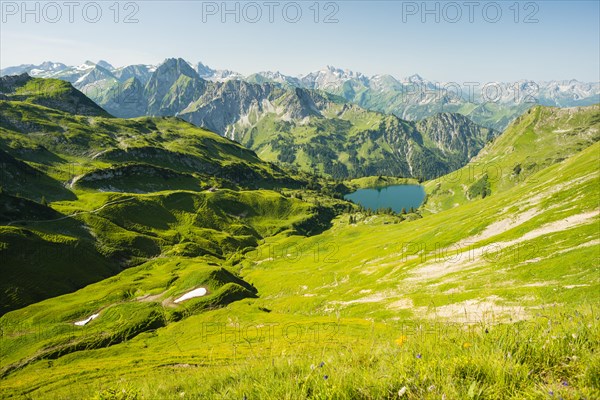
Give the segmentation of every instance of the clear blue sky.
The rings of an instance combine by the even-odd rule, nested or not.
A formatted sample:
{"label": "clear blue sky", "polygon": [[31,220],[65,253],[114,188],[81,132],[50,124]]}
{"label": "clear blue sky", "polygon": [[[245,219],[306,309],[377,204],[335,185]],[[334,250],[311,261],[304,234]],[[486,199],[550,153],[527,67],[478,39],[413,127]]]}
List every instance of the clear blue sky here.
{"label": "clear blue sky", "polygon": [[[314,1],[274,1],[278,6],[265,5],[267,0],[258,0],[251,5],[239,1],[238,12],[222,15],[222,2],[182,1],[140,1],[119,3],[119,15],[115,16],[114,1],[97,1],[103,14],[97,18],[95,6],[88,1],[78,1],[79,6],[72,9],[72,23],[68,7],[58,0],[59,8],[29,3],[30,15],[24,12],[19,1],[1,1],[0,67],[51,60],[71,64],[104,59],[116,66],[139,63],[157,63],[168,57],[181,57],[194,63],[200,61],[214,68],[231,69],[246,74],[263,70],[277,70],[290,75],[305,73],[330,65],[362,72],[370,75],[387,73],[399,77],[417,73],[431,80],[464,82],[473,81],[509,81],[523,78],[537,80],[572,79],[598,82],[600,66],[600,10],[598,1],[546,1],[520,2],[514,7],[515,1],[479,2],[472,10],[462,1],[454,2],[458,9],[447,2],[428,2],[426,6],[435,13],[424,14],[421,1],[355,1],[319,2],[318,23],[315,23]],[[124,23],[125,16],[133,12],[137,22]],[[334,12],[333,23],[324,23],[325,17]],[[296,19],[296,4],[300,5],[302,16]],[[228,8],[235,10],[235,2],[228,2]],[[273,22],[269,21],[269,10],[273,10]],[[497,7],[503,14],[497,18]],[[256,4],[262,13],[258,17]]]}

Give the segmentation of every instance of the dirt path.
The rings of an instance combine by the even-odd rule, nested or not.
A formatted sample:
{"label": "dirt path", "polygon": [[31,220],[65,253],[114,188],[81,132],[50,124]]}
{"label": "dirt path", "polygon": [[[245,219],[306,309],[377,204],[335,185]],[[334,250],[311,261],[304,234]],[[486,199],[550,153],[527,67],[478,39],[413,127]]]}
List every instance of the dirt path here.
{"label": "dirt path", "polygon": [[128,198],[106,203],[100,207],[94,210],[88,211],[84,211],[78,212],[68,215],[56,219],[48,220],[21,220],[9,222],[6,226],[10,226],[14,224],[23,223],[42,223],[55,222],[67,219],[76,216],[86,214],[94,214],[111,205],[127,202],[136,199],[132,197],[133,198]]}

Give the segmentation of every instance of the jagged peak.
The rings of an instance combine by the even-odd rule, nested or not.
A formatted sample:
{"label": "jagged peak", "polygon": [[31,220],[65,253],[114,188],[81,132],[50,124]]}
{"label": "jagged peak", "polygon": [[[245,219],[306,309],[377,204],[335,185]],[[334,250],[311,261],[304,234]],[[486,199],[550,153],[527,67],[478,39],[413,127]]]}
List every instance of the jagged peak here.
{"label": "jagged peak", "polygon": [[196,78],[199,78],[197,71],[193,67],[190,63],[182,58],[167,58],[157,67],[155,73],[163,73],[164,71],[174,69],[185,75]]}
{"label": "jagged peak", "polygon": [[115,69],[113,65],[104,60],[99,60],[96,64],[96,66],[98,66],[108,70],[111,71]]}

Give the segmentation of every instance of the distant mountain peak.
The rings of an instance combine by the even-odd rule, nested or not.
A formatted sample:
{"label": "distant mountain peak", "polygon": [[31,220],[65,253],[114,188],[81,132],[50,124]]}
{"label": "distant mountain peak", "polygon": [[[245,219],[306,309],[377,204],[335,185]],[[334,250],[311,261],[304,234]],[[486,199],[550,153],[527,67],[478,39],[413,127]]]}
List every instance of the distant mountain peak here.
{"label": "distant mountain peak", "polygon": [[406,78],[406,81],[412,83],[422,83],[426,81],[418,74],[413,74]]}
{"label": "distant mountain peak", "polygon": [[191,77],[198,77],[198,74],[191,64],[185,60],[181,58],[167,58],[163,63],[159,65],[155,72],[159,74],[169,70],[176,70],[185,75]]}
{"label": "distant mountain peak", "polygon": [[170,58],[165,58],[165,60],[158,66],[175,66],[184,64],[190,66],[192,64],[182,58],[168,57]]}
{"label": "distant mountain peak", "polygon": [[349,69],[344,69],[337,67],[329,65],[327,65],[325,69],[321,70],[323,72],[329,72],[340,75],[341,76],[352,77],[356,77],[363,76],[363,74],[359,72],[355,72]]}
{"label": "distant mountain peak", "polygon": [[110,71],[114,70],[115,68],[111,64],[104,60],[99,60],[96,64],[96,65],[106,69]]}
{"label": "distant mountain peak", "polygon": [[41,69],[53,70],[57,70],[66,68],[68,67],[64,64],[51,61],[46,61],[37,66]]}

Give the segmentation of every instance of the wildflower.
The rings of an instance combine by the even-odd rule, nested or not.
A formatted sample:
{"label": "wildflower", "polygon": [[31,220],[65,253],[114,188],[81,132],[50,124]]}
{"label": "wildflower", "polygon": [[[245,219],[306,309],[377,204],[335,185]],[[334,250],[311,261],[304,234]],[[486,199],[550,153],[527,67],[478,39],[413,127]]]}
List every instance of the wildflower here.
{"label": "wildflower", "polygon": [[416,356],[417,359],[421,359],[422,357],[422,356],[419,352]]}
{"label": "wildflower", "polygon": [[320,368],[324,367],[325,364],[323,360],[318,366]]}
{"label": "wildflower", "polygon": [[564,380],[562,382],[562,386],[566,386],[564,387],[568,386],[568,382]]}
{"label": "wildflower", "polygon": [[325,381],[326,380],[329,378],[328,375],[324,375],[323,377]]}
{"label": "wildflower", "polygon": [[468,342],[464,342],[463,344],[463,348],[467,349],[468,348],[472,347],[472,344]]}
{"label": "wildflower", "polygon": [[398,396],[401,397],[403,397],[407,390],[406,386],[403,386],[398,392]]}
{"label": "wildflower", "polygon": [[577,339],[578,335],[576,333],[572,333],[572,335],[570,335],[574,338],[572,339]]}
{"label": "wildflower", "polygon": [[551,390],[548,392],[550,396],[554,396],[554,392]]}
{"label": "wildflower", "polygon": [[403,346],[403,345],[407,340],[408,339],[407,336],[403,335],[401,336],[395,340],[395,343],[399,345],[397,346]]}

